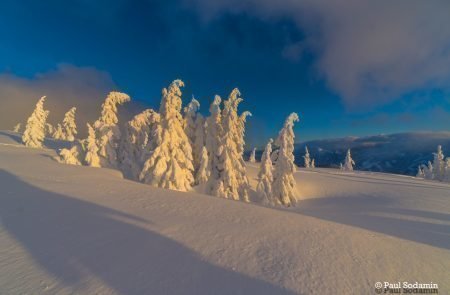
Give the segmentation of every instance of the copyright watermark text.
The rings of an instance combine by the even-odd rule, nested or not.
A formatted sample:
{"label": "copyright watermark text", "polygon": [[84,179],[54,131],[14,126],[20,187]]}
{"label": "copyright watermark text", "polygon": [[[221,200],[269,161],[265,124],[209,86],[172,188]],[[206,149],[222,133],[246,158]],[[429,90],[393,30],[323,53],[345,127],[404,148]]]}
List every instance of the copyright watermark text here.
{"label": "copyright watermark text", "polygon": [[376,282],[374,285],[376,294],[439,294],[439,288],[437,283],[429,282],[426,283],[401,281],[397,282],[389,282],[383,281],[385,282]]}

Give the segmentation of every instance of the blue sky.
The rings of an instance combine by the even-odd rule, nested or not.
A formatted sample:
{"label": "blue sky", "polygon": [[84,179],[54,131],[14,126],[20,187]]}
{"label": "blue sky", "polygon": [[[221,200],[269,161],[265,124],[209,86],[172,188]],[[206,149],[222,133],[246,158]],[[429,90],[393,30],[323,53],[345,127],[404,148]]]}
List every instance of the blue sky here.
{"label": "blue sky", "polygon": [[[34,82],[52,71],[52,77],[59,75],[61,64],[76,68],[88,68],[108,76],[106,85],[129,94],[133,100],[158,109],[161,88],[177,77],[185,81],[184,103],[194,94],[201,103],[201,111],[206,114],[215,93],[225,98],[235,86],[240,89],[244,99],[241,110],[250,110],[254,115],[248,122],[248,141],[250,145],[259,145],[276,134],[289,112],[298,112],[301,119],[295,130],[299,141],[330,137],[353,136],[421,130],[447,130],[450,125],[450,23],[444,11],[450,11],[449,3],[436,1],[433,6],[423,1],[381,1],[375,6],[369,1],[345,1],[336,6],[325,1],[252,0],[234,1],[179,0],[103,1],[45,1],[5,0],[0,5],[0,74],[8,81],[21,81],[13,92],[20,97],[20,86],[26,84],[29,89]],[[2,93],[0,82],[0,100],[5,106],[12,96]],[[72,87],[78,96],[86,96],[81,88]],[[50,84],[38,90],[45,93]]]}

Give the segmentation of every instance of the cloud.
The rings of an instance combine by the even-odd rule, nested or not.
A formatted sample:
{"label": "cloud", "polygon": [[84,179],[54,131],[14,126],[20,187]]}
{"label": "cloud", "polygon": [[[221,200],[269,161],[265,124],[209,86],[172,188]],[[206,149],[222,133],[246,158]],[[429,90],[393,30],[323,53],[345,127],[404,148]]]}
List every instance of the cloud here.
{"label": "cloud", "polygon": [[328,83],[329,87],[339,94],[348,107],[374,106],[388,103],[408,93],[426,88],[448,89],[450,84],[450,19],[448,15],[450,8],[450,1],[400,0],[396,1],[384,0],[375,1],[367,0],[344,0],[338,1],[316,0],[218,0],[214,1],[204,0],[183,0],[188,4],[199,10],[206,20],[224,13],[247,13],[266,20],[286,18],[292,19],[306,36],[301,48],[298,44],[287,44],[282,54],[292,60],[296,60],[295,55],[304,52],[303,44],[317,56],[316,69]]}
{"label": "cloud", "polygon": [[109,91],[117,89],[109,74],[90,67],[78,67],[67,64],[61,64],[55,69],[44,73],[40,73],[31,78],[25,78],[10,74],[0,74],[0,129],[11,129],[17,122],[25,123],[28,117],[33,110],[36,103],[40,97],[46,95],[47,99],[44,107],[50,111],[49,121],[53,124],[61,122],[65,112],[73,106],[77,107],[77,119],[78,127],[84,134],[85,124],[88,121],[92,122],[99,116],[101,104]]}

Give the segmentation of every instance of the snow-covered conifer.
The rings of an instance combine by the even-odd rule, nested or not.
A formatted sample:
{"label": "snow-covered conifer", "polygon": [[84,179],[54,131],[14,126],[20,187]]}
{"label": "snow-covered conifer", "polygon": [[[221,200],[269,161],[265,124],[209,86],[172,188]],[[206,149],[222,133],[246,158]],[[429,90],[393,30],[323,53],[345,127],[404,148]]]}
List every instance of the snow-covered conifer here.
{"label": "snow-covered conifer", "polygon": [[339,169],[343,171],[344,169],[343,165],[341,162],[339,165]]}
{"label": "snow-covered conifer", "polygon": [[205,146],[203,146],[201,155],[200,164],[199,168],[196,174],[195,180],[195,184],[197,185],[207,183],[208,179],[209,179],[210,167],[207,166],[211,163],[208,160],[208,153]]}
{"label": "snow-covered conifer", "polygon": [[140,175],[140,180],[153,186],[183,191],[189,191],[194,183],[192,157],[192,149],[183,127],[183,119],[181,113],[181,108],[182,104],[180,87],[185,86],[181,80],[175,80],[170,85],[168,89],[164,88],[162,92],[162,99],[160,109],[160,117],[161,139],[156,148],[144,164],[144,166]]}
{"label": "snow-covered conifer", "polygon": [[259,195],[263,198],[263,202],[269,205],[274,205],[278,203],[273,198],[272,190],[273,176],[273,172],[272,174],[273,167],[271,159],[272,149],[272,145],[273,141],[271,138],[266,146],[266,147],[262,156],[261,161],[260,167],[258,175],[258,183],[256,189]]}
{"label": "snow-covered conifer", "polygon": [[256,148],[253,148],[253,149],[249,157],[249,162],[251,163],[255,163],[256,161]]}
{"label": "snow-covered conifer", "polygon": [[275,165],[273,187],[272,185],[273,195],[278,204],[286,206],[290,206],[295,204],[296,200],[295,194],[296,190],[296,183],[293,175],[296,170],[296,167],[294,163],[294,139],[295,137],[293,129],[294,123],[299,121],[298,115],[295,113],[291,113],[286,120],[284,125],[279,134],[277,141],[277,145],[280,147],[277,161]]}
{"label": "snow-covered conifer", "polygon": [[68,149],[65,148],[60,150],[59,155],[60,157],[59,162],[64,164],[75,165],[81,165],[81,163],[79,159],[80,157],[80,150],[79,146],[75,145]]}
{"label": "snow-covered conifer", "polygon": [[194,170],[197,171],[200,165],[200,161],[201,157],[202,149],[204,145],[204,120],[201,114],[197,113],[200,107],[200,103],[193,97],[191,101],[184,109],[184,128],[187,136],[191,145],[193,152],[193,158]]}
{"label": "snow-covered conifer", "polygon": [[65,138],[65,137],[61,124],[60,125],[58,122],[57,127],[54,128],[54,133],[53,131],[52,137],[57,140],[64,140]]}
{"label": "snow-covered conifer", "polygon": [[425,176],[424,172],[421,166],[419,164],[418,169],[418,171],[416,175],[417,178],[424,178]]}
{"label": "snow-covered conifer", "polygon": [[62,124],[62,128],[64,136],[64,139],[68,141],[73,141],[75,140],[75,136],[77,133],[77,128],[75,120],[75,115],[76,109],[77,108],[73,107],[67,112],[66,111]]}
{"label": "snow-covered conifer", "polygon": [[152,129],[154,124],[159,116],[153,109],[147,109],[133,117],[125,126],[124,133],[120,141],[118,152],[118,159],[120,164],[120,168],[126,177],[137,180],[139,179],[139,175],[143,167],[143,160],[149,151],[145,149],[150,146],[148,143],[152,138]]}
{"label": "snow-covered conifer", "polygon": [[450,183],[450,157],[447,157],[446,159],[444,171],[444,177],[443,181],[446,182]]}
{"label": "snow-covered conifer", "polygon": [[444,161],[444,155],[442,151],[442,147],[440,144],[437,148],[437,152],[433,153],[434,157],[433,164],[433,179],[437,180],[442,181],[444,177],[445,162]]}
{"label": "snow-covered conifer", "polygon": [[53,132],[54,132],[54,128],[50,123],[46,123],[45,128],[45,133],[47,138],[47,135],[52,136]]}
{"label": "snow-covered conifer", "polygon": [[315,159],[312,159],[311,162],[310,168],[315,168]]}
{"label": "snow-covered conifer", "polygon": [[425,179],[431,179],[429,180],[433,179],[433,166],[431,162],[429,161],[428,160],[428,165],[426,166],[424,166],[423,171],[424,171]]}
{"label": "snow-covered conifer", "polygon": [[100,160],[98,153],[99,150],[97,146],[96,136],[94,128],[88,123],[87,124],[88,132],[88,136],[85,142],[86,148],[85,146],[86,152],[85,159],[84,159],[88,166],[95,167],[101,167]]}
{"label": "snow-covered conifer", "polygon": [[208,184],[206,192],[214,195],[214,192],[217,187],[220,175],[220,171],[221,167],[219,158],[222,151],[221,137],[223,132],[222,127],[222,117],[220,105],[221,103],[221,98],[217,95],[216,95],[210,107],[210,116],[206,119],[205,126],[206,130],[205,143],[206,149],[208,152],[208,161],[209,163],[207,167],[210,169],[209,174]]}
{"label": "snow-covered conifer", "polygon": [[15,125],[13,129],[13,132],[18,132],[16,133],[20,132],[21,127],[21,123],[19,123]]}
{"label": "snow-covered conifer", "polygon": [[353,167],[355,164],[355,163],[351,156],[351,152],[349,148],[347,151],[347,152],[344,165],[343,166],[343,170],[346,171],[353,171]]}
{"label": "snow-covered conifer", "polygon": [[303,156],[304,162],[304,167],[306,168],[310,168],[311,166],[311,161],[309,152],[307,146],[305,146],[305,155]]}
{"label": "snow-covered conifer", "polygon": [[248,179],[246,175],[245,163],[243,159],[244,145],[244,138],[245,122],[238,115],[238,106],[242,99],[239,90],[235,87],[224,104],[224,108],[222,114],[222,124],[223,132],[221,144],[220,164],[221,169],[219,176],[219,185],[215,191],[216,196],[238,200],[249,201],[248,195],[249,183]]}
{"label": "snow-covered conifer", "polygon": [[97,144],[102,167],[117,167],[117,151],[118,145],[121,135],[120,130],[117,125],[118,121],[118,106],[130,101],[130,97],[126,94],[118,92],[110,92],[102,105],[101,117],[95,122],[93,127],[96,131]]}
{"label": "snow-covered conifer", "polygon": [[45,137],[45,132],[46,122],[49,112],[44,109],[45,96],[43,96],[38,102],[33,112],[29,118],[28,118],[26,126],[22,138],[23,143],[28,147],[38,148],[42,147],[42,143]]}

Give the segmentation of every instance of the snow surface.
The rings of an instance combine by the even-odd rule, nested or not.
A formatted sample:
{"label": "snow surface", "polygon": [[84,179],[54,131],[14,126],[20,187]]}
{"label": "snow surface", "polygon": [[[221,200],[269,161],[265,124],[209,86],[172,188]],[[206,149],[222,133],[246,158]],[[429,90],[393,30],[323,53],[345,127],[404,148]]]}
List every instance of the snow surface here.
{"label": "snow surface", "polygon": [[[159,189],[124,179],[117,170],[58,164],[53,158],[57,155],[54,149],[30,149],[18,144],[19,134],[0,131],[0,294],[374,294],[374,284],[378,281],[434,282],[439,284],[439,294],[450,294],[450,185],[410,177],[377,173],[347,173],[332,169],[299,170],[295,174],[300,201],[293,209],[276,209],[194,193],[186,193]],[[250,184],[256,187],[258,163],[247,163]],[[51,141],[45,145],[55,148],[57,142]]]}

